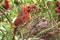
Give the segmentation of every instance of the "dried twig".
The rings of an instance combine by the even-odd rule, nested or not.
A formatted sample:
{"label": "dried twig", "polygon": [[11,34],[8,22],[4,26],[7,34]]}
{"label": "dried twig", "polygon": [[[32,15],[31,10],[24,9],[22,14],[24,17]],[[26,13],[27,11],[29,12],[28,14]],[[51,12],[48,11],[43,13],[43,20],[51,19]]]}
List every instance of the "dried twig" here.
{"label": "dried twig", "polygon": [[37,37],[43,33],[53,29],[54,28],[58,25],[60,24],[60,22],[58,23],[54,26],[50,27],[52,28],[47,28],[47,29],[40,32],[35,36],[33,37]]}

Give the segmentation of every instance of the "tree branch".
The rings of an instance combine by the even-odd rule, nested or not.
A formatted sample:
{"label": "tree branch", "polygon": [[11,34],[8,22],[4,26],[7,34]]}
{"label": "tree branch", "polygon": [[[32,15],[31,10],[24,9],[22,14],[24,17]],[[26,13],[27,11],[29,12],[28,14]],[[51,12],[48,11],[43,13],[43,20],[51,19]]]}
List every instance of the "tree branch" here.
{"label": "tree branch", "polygon": [[[12,23],[11,21],[5,13],[4,11],[5,9],[4,9],[0,6],[0,12],[2,12],[4,16],[7,18],[7,20],[9,21],[9,23]],[[3,10],[2,9],[3,9]]]}

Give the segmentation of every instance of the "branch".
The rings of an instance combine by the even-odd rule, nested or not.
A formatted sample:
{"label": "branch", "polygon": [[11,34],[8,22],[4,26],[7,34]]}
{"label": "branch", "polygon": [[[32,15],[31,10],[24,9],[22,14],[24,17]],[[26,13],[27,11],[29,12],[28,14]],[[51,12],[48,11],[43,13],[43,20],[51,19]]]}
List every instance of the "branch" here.
{"label": "branch", "polygon": [[[4,16],[7,18],[7,20],[9,21],[9,23],[12,23],[11,21],[5,13],[4,11],[5,9],[4,9],[0,6],[0,12],[2,12]],[[3,9],[3,10],[2,9]]]}

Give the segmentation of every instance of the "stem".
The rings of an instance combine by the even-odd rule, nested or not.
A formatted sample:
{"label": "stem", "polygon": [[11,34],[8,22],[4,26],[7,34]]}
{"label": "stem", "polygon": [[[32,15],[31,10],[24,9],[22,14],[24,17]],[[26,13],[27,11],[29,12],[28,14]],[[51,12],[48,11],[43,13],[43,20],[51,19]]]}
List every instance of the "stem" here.
{"label": "stem", "polygon": [[4,12],[5,11],[1,9],[3,9],[0,5],[0,12],[2,12],[5,17],[6,17],[10,24],[11,23],[12,23],[10,19],[8,17]]}
{"label": "stem", "polygon": [[2,35],[2,40],[4,40],[4,35]]}
{"label": "stem", "polygon": [[24,40],[23,34],[24,33],[20,32],[21,34],[22,40]]}
{"label": "stem", "polygon": [[58,23],[54,26],[50,27],[52,28],[47,28],[47,29],[40,32],[35,36],[33,37],[37,37],[43,33],[53,29],[54,28],[58,25],[60,24],[60,22]]}
{"label": "stem", "polygon": [[22,40],[24,40],[23,31],[22,33],[23,29],[20,29],[21,36]]}
{"label": "stem", "polygon": [[0,7],[4,12],[5,10],[1,5]]}

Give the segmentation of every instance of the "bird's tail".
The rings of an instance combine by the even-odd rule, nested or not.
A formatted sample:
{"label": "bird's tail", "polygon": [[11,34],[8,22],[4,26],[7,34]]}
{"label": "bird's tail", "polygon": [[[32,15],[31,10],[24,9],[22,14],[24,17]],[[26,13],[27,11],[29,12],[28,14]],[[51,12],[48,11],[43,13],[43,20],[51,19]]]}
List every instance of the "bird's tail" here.
{"label": "bird's tail", "polygon": [[17,32],[18,27],[15,27],[13,31],[14,36],[13,34],[13,39],[11,40],[15,40],[15,36]]}

